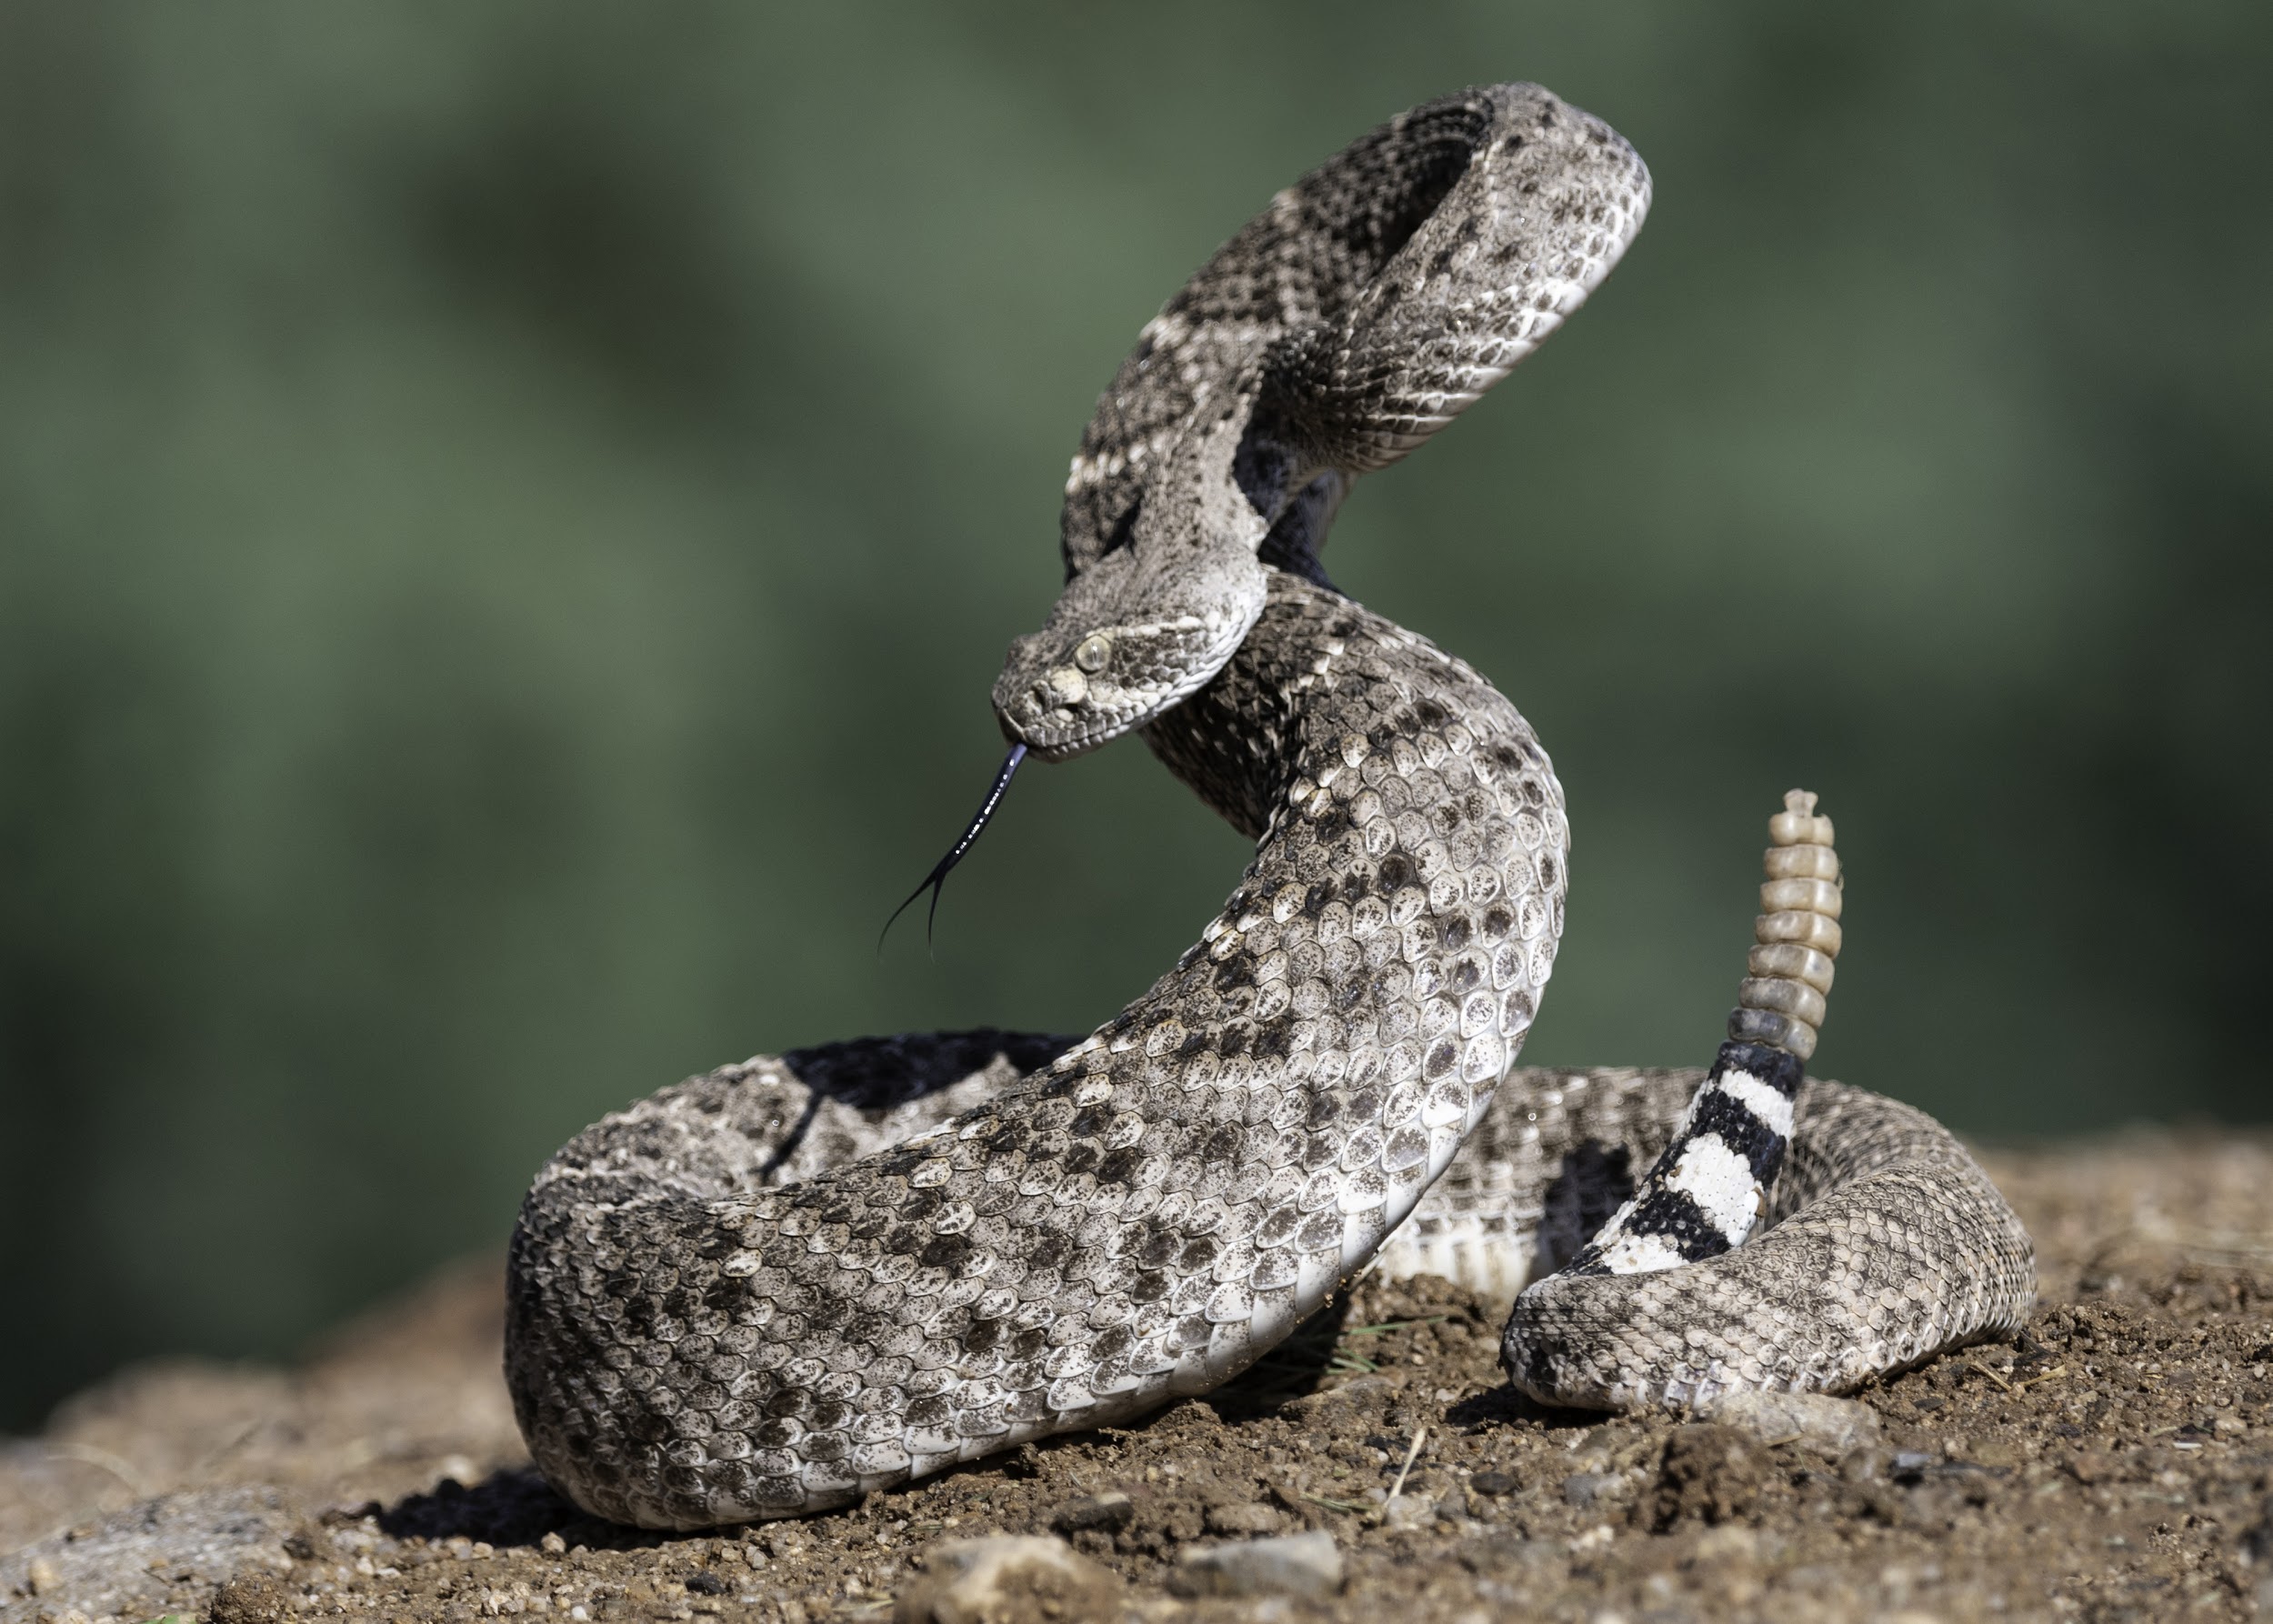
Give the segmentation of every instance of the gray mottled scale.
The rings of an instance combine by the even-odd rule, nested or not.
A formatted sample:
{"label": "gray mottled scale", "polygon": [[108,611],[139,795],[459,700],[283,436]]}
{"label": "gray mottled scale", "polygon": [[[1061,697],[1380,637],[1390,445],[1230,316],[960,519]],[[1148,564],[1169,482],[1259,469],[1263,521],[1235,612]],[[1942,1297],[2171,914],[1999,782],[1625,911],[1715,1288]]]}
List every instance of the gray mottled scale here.
{"label": "gray mottled scale", "polygon": [[1697,1402],[1735,1388],[1837,1391],[1965,1341],[2020,1324],[2035,1297],[2033,1254],[2026,1235],[1992,1183],[1947,1130],[1916,1109],[1861,1090],[1809,1079],[1799,1094],[1790,1166],[1769,1205],[1765,1227],[1747,1244],[1686,1268],[1619,1275],[1552,1276],[1517,1298],[1504,1344],[1504,1358],[1517,1385],[1552,1402],[1617,1409]]}
{"label": "gray mottled scale", "polygon": [[1385,466],[1449,420],[1558,326],[1610,269],[1647,212],[1648,171],[1610,127],[1533,85],[1485,86],[1416,108],[1367,135],[1285,190],[1216,253],[1151,322],[1100,401],[1069,472],[1062,536],[1069,576],[1125,542],[1135,514],[1196,415],[1228,396],[1263,395],[1271,431],[1257,453],[1332,441],[1297,487],[1310,497],[1281,518],[1271,561],[1299,570],[1311,563],[1349,475]]}
{"label": "gray mottled scale", "polygon": [[1705,1075],[1699,1070],[1608,1068],[1577,1073],[1520,1069],[1513,1073],[1450,1168],[1376,1257],[1375,1269],[1392,1279],[1427,1273],[1456,1280],[1505,1307],[1527,1285],[1564,1266],[1631,1191],[1637,1175],[1665,1149],[1673,1125]]}
{"label": "gray mottled scale", "polygon": [[[1125,1418],[1241,1369],[1363,1268],[1450,1273],[1517,1300],[1503,1353],[1515,1381],[1559,1403],[1675,1403],[1728,1385],[1837,1386],[2015,1319],[2033,1288],[2025,1235],[1961,1148],[1916,1111],[1791,1074],[1789,1148],[1760,1233],[1709,1261],[1644,1274],[1587,1274],[1585,1246],[1622,1203],[1637,1235],[1664,1229],[1643,1168],[1740,1125],[1690,1073],[1517,1071],[1562,930],[1568,830],[1549,761],[1517,710],[1472,669],[1325,586],[1317,548],[1349,483],[1432,434],[1564,319],[1625,250],[1648,204],[1647,171],[1615,131],[1533,85],[1469,91],[1400,115],[1277,197],[1163,309],[1100,403],[1066,487],[1064,591],[1043,629],[1014,643],[993,698],[1013,757],[1059,762],[1131,730],[1257,847],[1225,908],[1152,989],[1079,1041],[986,1032],[861,1040],[728,1068],[646,1100],[580,1134],[538,1176],[510,1249],[506,1373],[532,1455],[556,1487],[595,1513],[650,1527],[695,1527],[816,1510],[1028,1439]],[[1765,918],[1744,1002],[1753,1038],[1811,1039],[1827,982],[1817,927]]]}
{"label": "gray mottled scale", "polygon": [[[1516,904],[1560,891],[1566,840],[1558,787],[1522,718],[1459,662],[1305,581],[1275,574],[1257,647],[1304,652],[1299,677],[1236,659],[1230,674],[1155,726],[1214,736],[1246,726],[1257,705],[1285,720],[1289,758],[1257,767],[1278,781],[1281,811],[1227,907],[1154,991],[1037,1074],[916,1137],[790,1188],[757,1188],[769,1166],[789,1171],[832,1115],[804,1098],[784,1067],[757,1061],[636,1108],[573,1145],[533,1190],[516,1248],[515,1360],[525,1425],[545,1469],[608,1515],[646,1523],[713,1523],[813,1508],[1043,1433],[1095,1425],[1218,1383],[1276,1341],[1364,1265],[1454,1156],[1507,1069],[1547,967],[1545,917]],[[613,1325],[637,1340],[629,1366],[562,1382],[560,1355]],[[702,1118],[740,1144],[696,1168]],[[841,1106],[834,1129],[848,1151],[866,1149]]]}
{"label": "gray mottled scale", "polygon": [[1503,1338],[1503,1361],[1518,1385],[1544,1399],[1612,1407],[1700,1402],[1734,1388],[1841,1388],[1968,1337],[2017,1325],[2034,1298],[2033,1252],[2016,1218],[1972,1159],[1929,1118],[1887,1099],[1804,1078],[1804,1062],[1816,1049],[1840,941],[1843,879],[1830,819],[1816,815],[1817,797],[1796,789],[1771,820],[1755,942],[1725,1043],[1646,1176],[1575,1258],[1517,1302]]}

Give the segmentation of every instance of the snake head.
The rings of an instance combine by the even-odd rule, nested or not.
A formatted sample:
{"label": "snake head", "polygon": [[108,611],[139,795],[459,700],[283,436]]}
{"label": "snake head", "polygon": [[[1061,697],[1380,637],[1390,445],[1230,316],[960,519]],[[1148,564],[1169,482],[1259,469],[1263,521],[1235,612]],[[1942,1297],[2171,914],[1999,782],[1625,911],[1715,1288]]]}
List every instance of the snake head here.
{"label": "snake head", "polygon": [[1158,717],[1203,686],[1228,661],[1261,613],[1266,596],[1266,570],[1248,548],[1235,545],[1154,552],[1129,546],[1106,555],[1068,582],[1042,630],[1015,640],[993,690],[993,705],[1006,737],[1045,760],[1061,760],[1088,751]]}

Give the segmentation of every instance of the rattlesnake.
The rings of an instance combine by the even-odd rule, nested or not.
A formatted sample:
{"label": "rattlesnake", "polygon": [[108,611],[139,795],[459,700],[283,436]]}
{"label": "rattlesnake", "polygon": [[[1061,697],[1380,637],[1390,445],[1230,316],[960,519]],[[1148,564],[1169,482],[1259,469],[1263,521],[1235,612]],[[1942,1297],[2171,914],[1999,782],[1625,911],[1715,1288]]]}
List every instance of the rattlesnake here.
{"label": "rattlesnake", "polygon": [[1334,590],[1317,552],[1347,482],[1427,438],[1542,339],[1607,275],[1647,207],[1647,171],[1615,131],[1535,86],[1506,85],[1424,105],[1365,137],[1270,203],[1147,326],[1084,435],[1064,506],[1065,591],[1043,631],[1015,644],[994,700],[1013,752],[988,807],[1023,754],[1062,759],[1130,730],[1258,847],[1224,910],[1150,990],[1081,1040],[984,1032],[865,1040],[738,1064],[666,1090],[578,1135],[537,1177],[511,1247],[506,1368],[522,1429],[545,1475],[586,1509],[642,1526],[689,1528],[814,1511],[1036,1437],[1115,1421],[1226,1380],[1366,1268],[1450,1273],[1504,1298],[1558,1263],[1517,1301],[1502,1353],[1512,1380],[1542,1399],[1605,1408],[1685,1403],[1737,1386],[1837,1388],[2019,1319],[2034,1293],[2028,1241],[1992,1185],[1942,1128],[1901,1104],[1802,1076],[1837,948],[1837,863],[1808,797],[1779,816],[1754,969],[1713,1072],[1515,1070],[1562,928],[1567,834],[1561,789],[1527,723],[1471,668]]}

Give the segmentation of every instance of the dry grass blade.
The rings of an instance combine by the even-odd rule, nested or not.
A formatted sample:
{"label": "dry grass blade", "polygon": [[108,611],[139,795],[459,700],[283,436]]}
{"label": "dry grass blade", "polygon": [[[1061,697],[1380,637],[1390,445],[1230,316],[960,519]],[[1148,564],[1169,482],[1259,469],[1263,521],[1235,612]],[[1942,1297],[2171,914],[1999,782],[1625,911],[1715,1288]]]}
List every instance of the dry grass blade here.
{"label": "dry grass blade", "polygon": [[1968,1359],[1965,1362],[1973,1369],[1996,1384],[2001,1390],[2009,1393],[2015,1390],[2013,1384],[1997,1372],[1975,1360]]}
{"label": "dry grass blade", "polygon": [[1391,1488],[1388,1498],[1394,1500],[1401,1491],[1427,1435],[1427,1428],[1424,1425],[1416,1431],[1404,1461]]}
{"label": "dry grass blade", "polygon": [[1342,1333],[1343,1337],[1378,1336],[1393,1331],[1443,1322],[1450,1316],[1441,1314],[1424,1318],[1387,1321],[1345,1329]]}
{"label": "dry grass blade", "polygon": [[51,1459],[66,1459],[95,1468],[117,1479],[139,1499],[147,1499],[153,1491],[143,1481],[134,1467],[118,1455],[96,1446],[76,1441],[65,1441],[49,1446],[47,1452]]}

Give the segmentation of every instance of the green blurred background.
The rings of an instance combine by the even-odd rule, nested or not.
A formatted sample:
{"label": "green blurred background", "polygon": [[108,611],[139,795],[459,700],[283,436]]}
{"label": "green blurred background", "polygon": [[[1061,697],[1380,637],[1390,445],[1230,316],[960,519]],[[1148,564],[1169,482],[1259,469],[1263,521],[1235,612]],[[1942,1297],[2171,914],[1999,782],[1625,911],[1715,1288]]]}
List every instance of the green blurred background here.
{"label": "green blurred background", "polygon": [[1132,743],[1026,777],[943,907],[935,958],[905,926],[879,958],[876,929],[969,811],[999,752],[986,696],[1003,649],[1054,597],[1057,493],[1082,421],[1144,319],[1271,191],[1393,111],[1467,82],[1537,77],[1624,130],[1656,172],[1652,223],[1584,316],[1447,436],[1357,492],[1329,551],[1345,586],[1479,665],[1523,704],[1559,763],[1577,827],[1571,924],[1531,1060],[1700,1062],[1709,1058],[1747,942],[1762,820],[1794,782],[1822,791],[1851,867],[1850,945],[1821,1063],[1995,1137],[2273,1114],[2258,1018],[2273,862],[2264,734],[2273,478],[2272,12],[2245,4],[1692,5],[921,5],[7,6],[0,15],[0,1427],[130,1357],[165,1349],[271,1356],[446,1257],[499,1246],[527,1175],[572,1129],[631,1096],[726,1058],[859,1032],[991,1021],[1066,1030],[1103,1019],[1187,943],[1237,874],[1243,846]]}

